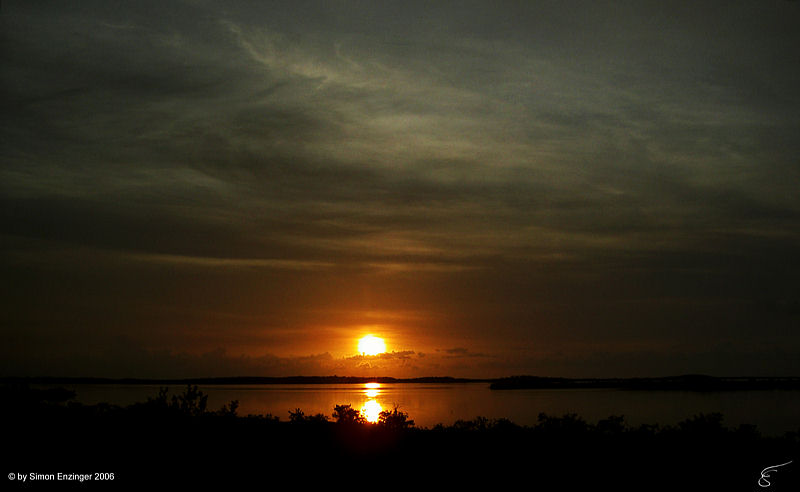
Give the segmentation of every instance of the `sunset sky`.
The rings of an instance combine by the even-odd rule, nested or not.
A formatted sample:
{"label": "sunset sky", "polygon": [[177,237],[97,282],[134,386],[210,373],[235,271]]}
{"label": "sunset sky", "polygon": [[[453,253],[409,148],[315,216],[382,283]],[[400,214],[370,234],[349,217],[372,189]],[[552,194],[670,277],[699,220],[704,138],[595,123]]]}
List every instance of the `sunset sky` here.
{"label": "sunset sky", "polygon": [[[411,1],[5,1],[0,10],[0,221],[0,295],[0,376],[194,377],[199,376],[363,375],[496,377],[517,374],[592,377],[703,373],[715,375],[800,375],[800,2],[780,0],[447,2]],[[385,339],[386,354],[358,355],[358,339],[368,333]]]}

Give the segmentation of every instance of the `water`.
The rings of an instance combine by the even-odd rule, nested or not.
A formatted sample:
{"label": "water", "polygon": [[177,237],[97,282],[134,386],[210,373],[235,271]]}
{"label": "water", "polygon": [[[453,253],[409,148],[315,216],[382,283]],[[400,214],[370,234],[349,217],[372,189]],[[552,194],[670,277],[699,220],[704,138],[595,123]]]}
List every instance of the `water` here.
{"label": "water", "polygon": [[[505,418],[522,425],[534,425],[540,412],[556,416],[574,412],[591,423],[611,415],[623,415],[630,425],[649,424],[671,425],[700,413],[721,412],[724,417],[723,424],[731,428],[743,424],[755,424],[764,435],[780,435],[787,431],[800,430],[800,391],[736,391],[705,393],[674,391],[632,391],[609,389],[552,389],[495,391],[488,389],[488,383],[461,383],[457,384],[382,384],[375,387],[359,384],[311,385],[208,385],[199,387],[208,397],[208,409],[214,410],[233,400],[239,400],[238,415],[269,414],[288,421],[289,411],[299,408],[307,415],[320,413],[330,416],[336,404],[349,404],[375,418],[380,410],[391,410],[397,407],[408,414],[418,427],[431,427],[439,423],[449,425],[459,419],[466,420],[481,416],[492,419]],[[105,402],[124,405],[143,401],[158,394],[159,385],[81,385],[66,386],[75,391],[79,402],[90,404]],[[168,386],[170,395],[182,393],[186,386]]]}

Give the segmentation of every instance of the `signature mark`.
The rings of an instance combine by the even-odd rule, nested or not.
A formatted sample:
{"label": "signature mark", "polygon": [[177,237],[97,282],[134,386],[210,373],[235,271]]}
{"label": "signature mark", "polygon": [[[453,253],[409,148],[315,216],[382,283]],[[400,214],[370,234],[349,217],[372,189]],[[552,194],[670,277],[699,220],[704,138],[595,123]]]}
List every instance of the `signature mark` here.
{"label": "signature mark", "polygon": [[779,471],[778,468],[789,464],[794,461],[790,461],[785,463],[771,466],[767,467],[761,471],[761,475],[758,481],[758,485],[763,488],[771,487],[771,482],[766,478],[770,478],[770,475],[772,472]]}

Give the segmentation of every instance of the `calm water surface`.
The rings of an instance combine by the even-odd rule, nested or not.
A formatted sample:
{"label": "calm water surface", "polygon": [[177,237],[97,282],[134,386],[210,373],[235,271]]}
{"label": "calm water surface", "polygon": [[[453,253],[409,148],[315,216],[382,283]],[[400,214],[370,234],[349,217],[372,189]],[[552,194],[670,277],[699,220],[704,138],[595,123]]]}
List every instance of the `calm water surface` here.
{"label": "calm water surface", "polygon": [[[465,420],[481,416],[492,418],[507,418],[521,425],[535,425],[539,412],[560,416],[567,413],[575,413],[591,422],[613,415],[624,415],[629,424],[673,424],[700,413],[722,412],[725,426],[733,427],[743,424],[755,424],[763,434],[779,435],[787,431],[800,429],[800,391],[738,391],[705,393],[670,391],[631,391],[608,389],[490,390],[487,383],[439,384],[360,384],[310,385],[217,385],[199,386],[208,396],[208,408],[214,410],[233,400],[239,400],[239,415],[270,414],[288,421],[288,411],[300,408],[307,415],[322,413],[330,416],[336,404],[349,404],[376,420],[380,410],[392,410],[395,406],[409,414],[419,427],[431,427],[439,423],[448,425],[459,419]],[[77,401],[88,404],[103,402],[126,405],[157,396],[159,385],[82,385],[67,386],[77,392]],[[169,386],[169,394],[180,394],[186,386]]]}

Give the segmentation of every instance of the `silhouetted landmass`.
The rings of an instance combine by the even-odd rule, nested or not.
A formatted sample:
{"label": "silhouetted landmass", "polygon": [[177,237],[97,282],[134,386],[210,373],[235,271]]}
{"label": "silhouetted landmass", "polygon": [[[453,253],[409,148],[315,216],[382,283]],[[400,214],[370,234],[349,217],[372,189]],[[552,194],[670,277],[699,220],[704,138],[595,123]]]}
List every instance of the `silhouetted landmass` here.
{"label": "silhouetted landmass", "polygon": [[430,377],[406,378],[334,376],[301,376],[279,377],[227,377],[205,378],[163,379],[131,378],[64,377],[6,377],[0,378],[0,383],[7,384],[69,385],[74,384],[137,384],[160,385],[216,385],[291,384],[362,384],[373,382],[388,384],[395,383],[452,383],[491,382],[491,379],[477,379],[446,377]]}
{"label": "silhouetted landmass", "polygon": [[704,391],[763,390],[800,390],[800,378],[794,377],[770,377],[766,378],[744,377],[716,377],[704,375],[684,375],[680,376],[655,378],[620,378],[598,379],[573,379],[552,377],[516,376],[494,380],[489,387],[497,390],[520,389],[561,389],[608,388],[655,391],[660,390]]}
{"label": "silhouetted landmass", "polygon": [[544,377],[524,375],[495,379],[440,377],[400,378],[384,377],[316,376],[266,377],[235,377],[168,379],[72,377],[10,377],[0,378],[1,384],[56,385],[93,384],[202,385],[323,384],[363,384],[371,382],[388,384],[424,383],[447,384],[484,382],[490,384],[490,388],[499,390],[520,389],[566,389],[609,388],[631,390],[731,391],[738,390],[800,390],[800,377],[716,377],[704,375],[688,375],[654,378],[576,378]]}
{"label": "silhouetted landmass", "polygon": [[[305,415],[301,409],[287,410],[288,421],[272,415],[238,416],[236,401],[215,410],[207,408],[205,394],[190,384],[182,394],[172,395],[164,388],[149,400],[124,407],[107,404],[85,405],[69,401],[69,393],[62,390],[34,390],[22,384],[0,388],[0,419],[3,423],[6,473],[111,472],[117,483],[155,489],[171,486],[185,488],[216,482],[230,488],[235,485],[270,489],[275,487],[340,489],[364,486],[426,489],[489,486],[493,490],[512,485],[525,490],[758,490],[757,481],[763,468],[800,457],[800,432],[789,432],[780,437],[762,437],[754,426],[724,427],[721,414],[701,414],[672,426],[628,425],[623,416],[611,416],[592,425],[573,413],[561,416],[540,414],[536,426],[520,426],[506,419],[477,418],[429,428],[417,428],[410,416],[398,409],[382,412],[378,424],[366,423],[360,413],[348,405],[337,405],[330,414]],[[771,492],[797,491],[799,469],[788,466],[771,476]]]}

